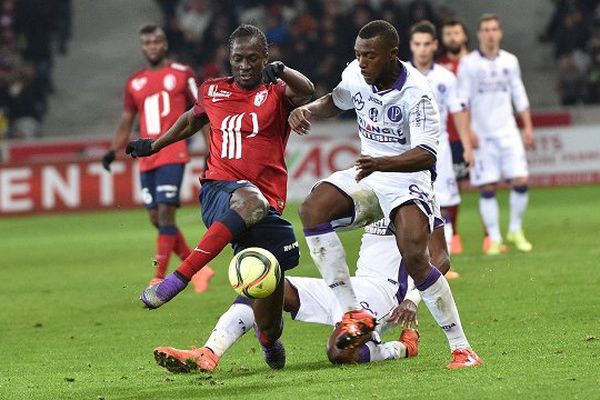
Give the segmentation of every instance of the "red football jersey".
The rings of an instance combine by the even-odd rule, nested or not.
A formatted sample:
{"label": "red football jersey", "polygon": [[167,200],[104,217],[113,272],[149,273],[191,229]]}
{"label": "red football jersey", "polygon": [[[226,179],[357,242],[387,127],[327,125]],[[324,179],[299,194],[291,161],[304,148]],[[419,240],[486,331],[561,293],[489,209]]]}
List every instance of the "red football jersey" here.
{"label": "red football jersey", "polygon": [[[190,105],[195,103],[197,96],[197,85],[193,71],[188,66],[171,62],[161,68],[156,70],[145,68],[132,75],[126,82],[123,107],[125,111],[139,114],[140,137],[156,139],[166,132],[189,107]],[[179,164],[189,162],[189,157],[186,141],[180,141],[164,148],[159,152],[149,157],[139,158],[140,171],[148,171],[166,164]]]}
{"label": "red football jersey", "polygon": [[[436,60],[437,63],[443,66],[448,69],[456,75],[457,75],[457,72],[460,60],[458,59],[452,59],[445,55]],[[448,114],[447,129],[449,136],[449,141],[453,142],[460,141],[460,138],[457,131],[455,126],[454,121],[452,114]]]}
{"label": "red football jersey", "polygon": [[197,118],[205,112],[210,120],[210,155],[204,179],[211,180],[246,180],[257,186],[273,208],[281,212],[285,208],[287,192],[287,171],[284,154],[291,129],[288,123],[288,117],[294,106],[285,94],[286,84],[281,80],[275,84],[261,85],[255,90],[244,90],[235,83],[232,77],[206,80],[200,87],[198,100],[194,108],[194,113]]}

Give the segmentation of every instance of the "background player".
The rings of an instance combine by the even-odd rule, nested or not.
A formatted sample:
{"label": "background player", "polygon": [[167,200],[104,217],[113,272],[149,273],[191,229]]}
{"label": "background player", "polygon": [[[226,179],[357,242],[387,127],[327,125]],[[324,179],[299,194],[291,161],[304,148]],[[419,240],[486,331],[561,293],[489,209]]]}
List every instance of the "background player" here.
{"label": "background player", "polygon": [[[443,54],[435,61],[449,70],[456,76],[458,67],[461,58],[468,54],[468,34],[464,23],[455,19],[449,19],[442,24],[441,31],[441,35]],[[452,114],[448,115],[447,128],[454,167],[456,179],[460,181],[467,178],[469,165],[465,162],[463,144],[456,128]],[[463,249],[461,236],[458,231],[458,218],[459,204],[445,207],[445,213],[452,226],[453,235],[451,240],[450,249],[450,254],[461,254]]]}
{"label": "background player", "polygon": [[309,132],[311,118],[330,118],[347,109],[355,109],[363,154],[356,164],[356,168],[338,172],[314,188],[300,207],[300,216],[311,255],[328,285],[333,289],[345,312],[342,321],[334,332],[337,347],[342,349],[356,347],[361,338],[374,328],[374,317],[360,307],[351,284],[342,244],[334,230],[334,225],[344,222],[353,224],[377,214],[375,207],[393,222],[398,247],[408,270],[435,320],[444,330],[453,349],[453,360],[467,366],[479,365],[480,360],[470,347],[463,331],[449,285],[438,269],[431,265],[428,249],[434,217],[434,202],[431,171],[435,164],[439,137],[439,115],[432,91],[424,77],[415,69],[397,58],[399,41],[397,30],[387,21],[377,20],[362,26],[355,43],[356,59],[347,66],[342,75],[342,80],[332,92],[309,104],[298,108],[290,116],[291,128],[303,135]]}
{"label": "background player", "polygon": [[[248,247],[258,246],[269,250],[275,255],[284,271],[297,266],[299,258],[298,245],[291,224],[280,216],[286,202],[287,188],[287,172],[284,159],[284,154],[290,130],[287,120],[290,112],[295,106],[306,103],[313,96],[314,86],[304,75],[278,61],[268,64],[268,47],[266,37],[260,29],[250,25],[241,25],[231,35],[229,41],[230,63],[233,76],[206,81],[200,87],[198,100],[193,108],[184,113],[159,140],[143,139],[130,143],[126,151],[135,157],[153,154],[170,145],[187,139],[210,121],[210,156],[200,193],[203,220],[208,229],[192,253],[183,262],[173,274],[168,275],[164,281],[143,291],[141,299],[148,308],[157,308],[170,300],[185,288],[191,277],[221,252],[229,242],[236,252]],[[282,368],[285,363],[285,351],[279,338],[282,332],[283,278],[275,291],[269,298],[252,301],[252,305],[258,329],[258,339],[264,351],[267,363],[273,368]]]}
{"label": "background player", "polygon": [[[522,81],[518,60],[513,54],[500,49],[502,34],[500,22],[495,14],[484,14],[480,19],[478,30],[479,49],[472,52],[461,60],[458,73],[461,96],[469,102],[472,131],[471,142],[474,148],[474,164],[470,176],[472,184],[480,189],[480,212],[490,240],[490,245],[484,253],[491,255],[499,254],[502,250],[502,237],[500,232],[498,203],[495,195],[498,182],[503,178],[510,180],[511,187],[510,200],[510,223],[507,238],[518,250],[526,252],[531,251],[532,245],[525,237],[522,227],[523,216],[527,207],[528,199],[528,171],[523,140],[526,146],[532,146],[534,138],[528,98]],[[513,114],[513,105],[523,121],[523,138],[522,140]]]}
{"label": "background player", "polygon": [[[333,363],[364,362],[388,360],[416,356],[418,352],[418,334],[413,329],[404,329],[398,340],[382,343],[378,340],[379,333],[395,327],[399,324],[409,327],[417,323],[417,306],[421,299],[418,291],[404,269],[388,220],[381,220],[366,227],[362,238],[357,265],[356,276],[351,278],[362,307],[371,310],[377,317],[379,324],[373,338],[356,349],[341,351],[333,345],[328,346],[328,356]],[[180,350],[169,347],[159,347],[153,352],[158,363],[172,372],[187,372],[198,367],[205,371],[211,371],[215,369],[221,357],[239,338],[252,329],[254,322],[254,315],[245,298],[240,296],[220,318],[203,347],[190,350]],[[294,320],[308,322],[334,325],[341,320],[343,312],[333,293],[323,279],[300,277],[286,277],[284,310],[290,313]]]}
{"label": "background player", "polygon": [[[461,140],[464,144],[465,154],[468,163],[472,163],[472,151],[469,141],[467,114],[464,105],[458,97],[456,77],[450,71],[438,64],[434,64],[434,56],[438,46],[436,28],[430,21],[423,21],[411,26],[410,37],[410,48],[412,55],[412,63],[427,79],[434,93],[440,112],[440,129],[441,133],[436,164],[437,177],[434,186],[436,196],[441,208],[441,212],[445,221],[446,239],[450,249],[453,235],[450,209],[457,209],[461,200],[452,161],[452,155],[447,131],[446,131],[448,115],[454,116],[453,122],[460,133]],[[445,276],[449,279],[458,278],[459,274],[450,270]]]}
{"label": "background player", "polygon": [[[146,24],[140,28],[141,50],[147,61],[147,66],[130,77],[125,85],[123,111],[114,135],[112,147],[102,158],[103,167],[109,172],[117,150],[121,149],[127,141],[133,126],[135,116],[139,113],[140,137],[155,139],[160,137],[197,98],[197,85],[193,71],[187,66],[167,60],[168,45],[164,31],[155,24]],[[179,192],[184,172],[185,165],[189,160],[186,142],[181,142],[164,152],[139,160],[140,176],[143,200],[152,224],[159,230],[156,242],[156,272],[149,285],[159,282],[164,278],[169,262],[171,253],[175,252],[183,261],[190,254],[190,250],[175,221],[175,213],[179,203]],[[208,268],[193,278],[197,291],[204,291],[214,272]]]}

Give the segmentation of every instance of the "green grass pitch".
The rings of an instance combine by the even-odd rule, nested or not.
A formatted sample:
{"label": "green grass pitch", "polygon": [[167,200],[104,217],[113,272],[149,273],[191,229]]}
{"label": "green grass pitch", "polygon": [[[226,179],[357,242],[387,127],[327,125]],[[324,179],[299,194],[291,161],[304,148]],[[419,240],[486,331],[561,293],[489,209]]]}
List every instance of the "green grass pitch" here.
{"label": "green grass pitch", "polygon": [[[451,398],[600,399],[600,187],[587,187],[532,190],[526,222],[527,233],[535,248],[531,255],[513,252],[492,259],[480,255],[481,231],[475,193],[465,195],[459,222],[466,252],[452,261],[462,278],[451,283],[467,335],[485,364],[474,370],[449,371],[445,367],[450,358],[444,334],[434,324],[424,304],[420,308],[421,351],[418,358],[366,365],[332,366],[327,361],[324,348],[330,327],[292,322],[287,316],[283,339],[289,355],[285,370],[273,371],[267,367],[253,335],[247,335],[222,359],[218,370],[210,374],[173,375],[155,365],[151,350],[160,345],[183,347],[202,345],[221,312],[228,307],[235,294],[227,283],[226,268],[231,252],[228,248],[211,266],[218,272],[208,292],[199,296],[189,288],[161,310],[143,310],[137,296],[152,275],[150,260],[153,254],[155,234],[142,210],[0,219],[0,355],[0,399],[260,399],[337,398],[344,399]],[[196,206],[186,206],[178,213],[179,223],[190,243],[196,243],[204,229]],[[342,235],[351,264],[355,262],[360,231]],[[298,231],[303,253],[300,266],[292,274],[317,276]],[[503,226],[507,227],[507,192],[500,194]],[[295,205],[290,205],[287,215],[299,229]]]}

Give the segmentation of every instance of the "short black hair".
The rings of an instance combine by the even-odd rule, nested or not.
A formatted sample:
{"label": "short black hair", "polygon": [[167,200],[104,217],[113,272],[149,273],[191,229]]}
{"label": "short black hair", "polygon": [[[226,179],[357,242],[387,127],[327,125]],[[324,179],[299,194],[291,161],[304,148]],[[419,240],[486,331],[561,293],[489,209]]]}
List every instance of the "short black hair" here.
{"label": "short black hair", "polygon": [[412,39],[413,35],[416,33],[424,33],[429,34],[433,37],[432,38],[437,40],[437,32],[436,28],[434,24],[427,20],[423,20],[413,25],[410,30],[410,39]]}
{"label": "short black hair", "polygon": [[442,22],[441,28],[456,26],[461,26],[465,34],[467,33],[467,29],[466,26],[463,21],[460,20],[456,18],[448,18]]}
{"label": "short black hair", "polygon": [[241,38],[256,38],[262,46],[264,54],[268,54],[268,43],[265,35],[263,31],[257,27],[253,25],[247,24],[242,24],[235,29],[231,34],[228,41],[229,48],[230,52],[234,41]]}
{"label": "short black hair", "polygon": [[157,32],[158,30],[162,33],[164,33],[161,27],[154,23],[145,23],[140,27],[138,31],[140,35],[148,34]]}
{"label": "short black hair", "polygon": [[363,39],[369,39],[377,37],[382,37],[386,43],[393,47],[399,47],[399,36],[397,31],[395,27],[390,23],[384,20],[375,20],[368,23],[361,28],[357,36]]}

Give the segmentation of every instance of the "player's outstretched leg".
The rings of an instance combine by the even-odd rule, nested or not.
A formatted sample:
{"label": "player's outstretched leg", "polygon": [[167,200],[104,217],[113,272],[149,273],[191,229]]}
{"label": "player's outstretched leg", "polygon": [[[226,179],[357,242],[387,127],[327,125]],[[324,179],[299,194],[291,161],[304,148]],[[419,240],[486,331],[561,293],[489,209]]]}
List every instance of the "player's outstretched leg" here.
{"label": "player's outstretched leg", "polygon": [[[439,270],[431,265],[428,246],[430,236],[428,220],[424,213],[414,204],[407,204],[398,208],[393,218],[396,228],[397,242],[408,272],[414,280],[423,300],[434,318],[447,337],[452,352],[453,360],[447,367],[452,368],[475,366],[482,363],[478,356],[472,351],[463,330],[457,308],[447,281]],[[462,354],[470,354],[465,359]]]}
{"label": "player's outstretched leg", "polygon": [[[215,274],[214,270],[208,265],[205,266],[193,276],[191,281],[194,286],[194,290],[198,293],[202,293],[206,291],[210,282]],[[183,235],[179,229],[177,229],[177,233],[174,251],[180,259],[182,262],[191,254],[191,250],[187,244]]]}
{"label": "player's outstretched leg", "polygon": [[523,217],[528,204],[528,193],[527,178],[518,178],[512,180],[512,189],[510,193],[510,218],[509,231],[507,235],[507,241],[511,242],[519,251],[528,252],[532,250],[532,244],[526,239],[522,227]]}
{"label": "player's outstretched leg", "polygon": [[331,221],[352,216],[354,205],[352,201],[333,185],[326,183],[320,183],[309,195],[301,205],[299,212],[304,229],[304,233],[311,256],[325,281],[334,292],[345,313],[341,322],[333,333],[337,336],[335,341],[338,348],[355,348],[362,337],[372,332],[375,327],[375,319],[373,315],[360,307],[351,284],[350,276],[342,243],[331,225]]}
{"label": "player's outstretched leg", "polygon": [[[217,215],[210,221],[208,229],[196,247],[177,269],[174,273],[167,276],[165,280],[144,290],[140,298],[146,307],[150,309],[158,308],[169,301],[184,289],[195,274],[219,254],[226,245],[239,236],[249,227],[254,225],[267,215],[268,209],[268,201],[255,186],[240,186],[236,188],[232,192],[219,186],[225,183],[220,181],[211,181],[203,185],[201,193],[206,194],[207,200],[203,200],[203,219],[207,220],[206,216],[210,209],[216,210]],[[243,183],[234,183],[231,185],[243,185]]]}
{"label": "player's outstretched leg", "polygon": [[189,350],[181,350],[169,347],[159,347],[154,350],[154,355],[158,364],[172,372],[189,372],[198,369],[205,371],[211,371],[216,368],[220,359],[227,350],[241,337],[254,327],[254,316],[249,299],[239,296],[225,313],[221,316],[204,345],[200,348],[193,348]]}
{"label": "player's outstretched leg", "polygon": [[282,275],[275,291],[271,295],[264,299],[254,299],[252,302],[252,308],[254,312],[256,336],[263,352],[266,363],[273,369],[280,369],[285,366],[286,358],[285,349],[280,339],[283,329],[283,313],[285,280],[282,270]]}

